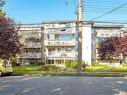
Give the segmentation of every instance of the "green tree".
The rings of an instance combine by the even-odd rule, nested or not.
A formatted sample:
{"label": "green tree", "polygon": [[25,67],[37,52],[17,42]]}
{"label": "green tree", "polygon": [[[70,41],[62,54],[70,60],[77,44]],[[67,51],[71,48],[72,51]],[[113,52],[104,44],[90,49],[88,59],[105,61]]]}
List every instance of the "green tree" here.
{"label": "green tree", "polygon": [[5,13],[2,9],[2,8],[5,3],[5,1],[4,0],[0,0],[0,16],[5,16]]}

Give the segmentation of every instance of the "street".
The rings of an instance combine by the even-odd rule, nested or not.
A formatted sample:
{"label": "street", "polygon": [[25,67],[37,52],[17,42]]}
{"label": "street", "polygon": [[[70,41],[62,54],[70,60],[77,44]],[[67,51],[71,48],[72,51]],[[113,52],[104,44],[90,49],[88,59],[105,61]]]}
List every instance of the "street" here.
{"label": "street", "polygon": [[69,77],[53,76],[37,77],[19,76],[13,76],[9,77],[0,77],[0,95],[127,95],[127,78],[108,77]]}

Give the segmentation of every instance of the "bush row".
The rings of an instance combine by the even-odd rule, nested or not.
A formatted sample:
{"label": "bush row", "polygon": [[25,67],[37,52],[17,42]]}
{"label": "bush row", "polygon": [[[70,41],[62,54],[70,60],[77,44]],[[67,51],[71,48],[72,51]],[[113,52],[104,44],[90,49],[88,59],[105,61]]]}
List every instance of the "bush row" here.
{"label": "bush row", "polygon": [[45,65],[45,62],[36,61],[38,62],[34,61],[30,61],[29,64],[33,66]]}

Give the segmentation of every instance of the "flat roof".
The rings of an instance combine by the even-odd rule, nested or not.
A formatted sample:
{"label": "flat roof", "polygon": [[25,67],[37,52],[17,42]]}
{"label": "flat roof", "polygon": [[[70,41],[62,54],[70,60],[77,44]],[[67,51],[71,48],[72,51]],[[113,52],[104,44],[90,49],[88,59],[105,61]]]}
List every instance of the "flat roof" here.
{"label": "flat roof", "polygon": [[37,24],[33,23],[35,24],[29,23],[31,24],[17,24],[16,27],[27,28],[39,28],[44,26],[40,23],[35,23]]}
{"label": "flat roof", "polygon": [[76,21],[74,20],[46,20],[42,21],[42,24],[48,24],[61,23],[76,23]]}
{"label": "flat roof", "polygon": [[123,25],[111,24],[95,24],[97,23],[93,24],[93,28],[123,28],[125,26]]}

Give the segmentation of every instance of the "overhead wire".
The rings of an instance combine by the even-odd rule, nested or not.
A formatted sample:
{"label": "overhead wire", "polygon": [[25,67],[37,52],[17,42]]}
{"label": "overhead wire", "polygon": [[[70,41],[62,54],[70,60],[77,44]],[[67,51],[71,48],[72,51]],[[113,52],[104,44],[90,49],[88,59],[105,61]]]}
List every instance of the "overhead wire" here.
{"label": "overhead wire", "polygon": [[78,0],[73,0],[74,5],[75,9],[74,10],[74,14],[77,14],[77,10],[78,6],[76,1]]}
{"label": "overhead wire", "polygon": [[[104,20],[104,21],[95,21],[96,20],[97,19],[102,17],[108,14],[114,14],[115,16],[115,14],[123,13],[127,12],[127,10],[126,12],[127,8],[124,6],[127,5],[127,1],[126,4],[119,5],[122,4],[112,0],[107,0],[112,2],[109,2],[106,6],[105,1],[107,4],[106,0],[98,0],[101,2],[97,3],[86,3],[88,2],[92,2],[95,0],[83,0],[83,5],[85,5],[87,6],[83,8],[83,12],[90,14],[93,13],[90,11],[95,11],[95,13],[101,14],[103,14],[96,17],[97,18],[92,18],[89,20],[86,21],[94,21],[95,23],[102,22],[107,22],[105,23],[110,22],[112,22],[112,21],[111,20],[107,21]],[[126,21],[116,21],[118,20],[114,21],[113,22],[113,23],[118,23],[119,22],[123,24],[127,24]],[[77,0],[73,0],[73,1],[75,8],[76,10],[77,8]],[[105,11],[109,11],[105,13],[104,14]],[[114,8],[112,11],[111,8]],[[22,6],[18,6],[21,7],[22,9]],[[111,3],[114,2],[116,3]],[[10,7],[9,9],[11,9]],[[122,15],[124,14],[120,14]],[[125,13],[124,15],[126,15]]]}
{"label": "overhead wire", "polygon": [[110,11],[103,14],[92,19],[90,21],[97,19],[102,17],[115,11],[121,8],[126,5],[127,5],[127,2],[117,7]]}
{"label": "overhead wire", "polygon": [[[83,2],[83,6],[84,5],[87,7],[83,8],[83,12],[87,13],[88,15],[88,13],[91,14],[93,13],[90,11],[94,10],[97,15],[97,13],[102,14],[98,16],[89,20],[89,21],[93,21],[102,17],[109,14],[114,14],[123,13],[127,12],[126,9],[127,11],[127,7],[125,7],[127,4],[127,2],[124,3],[120,5],[120,4],[115,2],[115,3],[116,4],[112,5],[111,2],[106,5],[105,3],[107,3],[105,1],[101,0],[99,0],[104,2],[95,3],[93,4],[94,3],[90,4],[86,2]],[[112,6],[113,8],[115,8],[111,10]],[[104,12],[107,11],[109,12]]]}
{"label": "overhead wire", "polygon": [[77,9],[77,1],[76,3],[77,0],[72,1],[74,2],[75,9]]}

